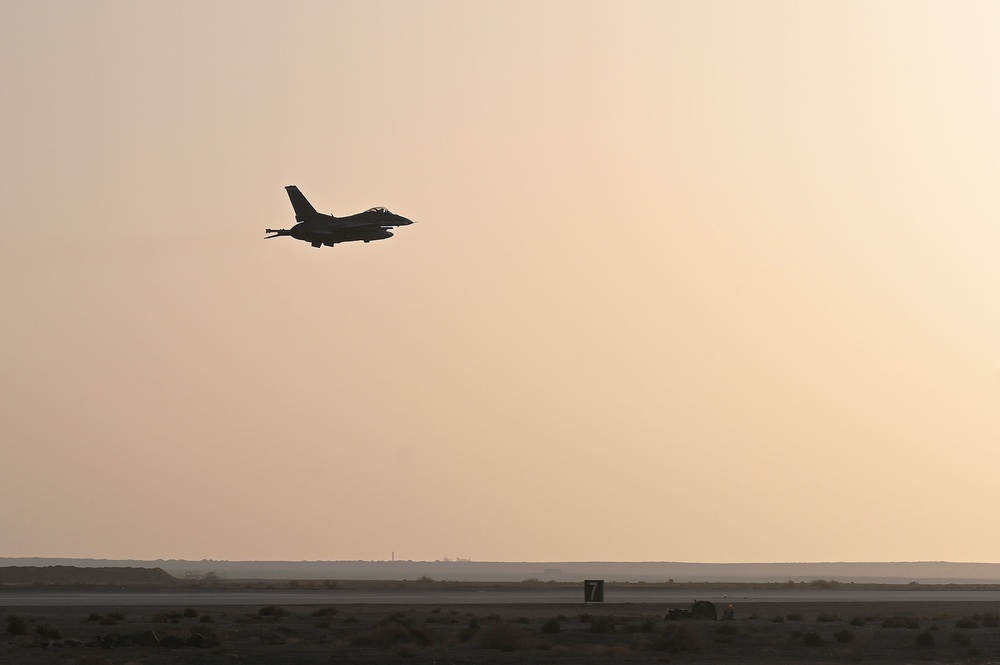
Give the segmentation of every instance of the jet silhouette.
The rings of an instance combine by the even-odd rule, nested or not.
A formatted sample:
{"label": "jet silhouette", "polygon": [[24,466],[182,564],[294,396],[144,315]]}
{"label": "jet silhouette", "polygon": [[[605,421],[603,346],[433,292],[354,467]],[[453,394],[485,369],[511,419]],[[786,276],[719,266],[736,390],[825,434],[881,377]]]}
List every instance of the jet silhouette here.
{"label": "jet silhouette", "polygon": [[308,242],[314,247],[333,246],[338,243],[361,240],[366,243],[375,240],[386,239],[394,235],[388,228],[413,224],[411,220],[394,214],[382,207],[376,207],[360,213],[341,218],[317,212],[295,185],[285,187],[295,213],[297,223],[290,229],[266,229],[267,239],[283,236],[290,236],[296,239]]}

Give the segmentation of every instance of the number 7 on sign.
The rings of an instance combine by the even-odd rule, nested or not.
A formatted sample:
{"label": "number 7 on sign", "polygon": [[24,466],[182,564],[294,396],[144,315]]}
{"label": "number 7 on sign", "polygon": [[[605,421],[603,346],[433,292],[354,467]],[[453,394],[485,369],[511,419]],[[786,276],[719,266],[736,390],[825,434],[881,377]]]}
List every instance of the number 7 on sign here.
{"label": "number 7 on sign", "polygon": [[603,602],[604,598],[604,594],[603,590],[604,584],[604,580],[585,580],[584,584],[585,586],[585,602],[589,603],[596,602]]}

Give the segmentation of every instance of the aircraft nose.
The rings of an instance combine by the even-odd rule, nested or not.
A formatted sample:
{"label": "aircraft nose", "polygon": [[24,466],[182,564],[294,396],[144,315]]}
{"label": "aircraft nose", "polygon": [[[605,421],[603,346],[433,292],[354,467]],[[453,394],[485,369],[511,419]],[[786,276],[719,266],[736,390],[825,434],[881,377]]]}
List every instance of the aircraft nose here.
{"label": "aircraft nose", "polygon": [[401,217],[399,224],[400,226],[410,225],[414,223],[413,221],[407,218],[403,217]]}

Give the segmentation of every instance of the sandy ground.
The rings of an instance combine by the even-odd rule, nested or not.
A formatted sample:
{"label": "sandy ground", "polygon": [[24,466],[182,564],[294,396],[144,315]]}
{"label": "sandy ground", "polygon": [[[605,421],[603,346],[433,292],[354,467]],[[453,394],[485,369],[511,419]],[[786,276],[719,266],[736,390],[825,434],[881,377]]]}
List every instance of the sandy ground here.
{"label": "sandy ground", "polygon": [[901,603],[737,603],[734,621],[666,621],[666,606],[641,604],[571,605],[449,605],[391,606],[383,605],[228,607],[85,607],[7,608],[0,624],[0,664],[60,663],[88,665],[246,662],[283,664],[408,662],[415,663],[849,663],[858,662],[887,663],[1000,663],[999,607],[996,603],[905,602]]}

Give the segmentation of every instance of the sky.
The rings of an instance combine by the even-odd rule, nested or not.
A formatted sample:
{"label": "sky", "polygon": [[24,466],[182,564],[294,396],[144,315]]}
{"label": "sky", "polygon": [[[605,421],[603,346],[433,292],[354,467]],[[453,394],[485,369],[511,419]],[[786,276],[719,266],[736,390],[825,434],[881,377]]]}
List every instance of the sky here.
{"label": "sky", "polygon": [[[994,488],[1000,457],[1000,198],[1000,40],[1000,5],[989,1],[414,1],[0,1],[0,368],[0,556],[305,560],[468,558],[483,561],[1000,561],[1000,508]],[[323,212],[343,216],[381,205],[416,222],[387,240],[316,249],[287,237],[262,242],[265,228],[289,228],[295,220],[283,187],[294,184]]]}

